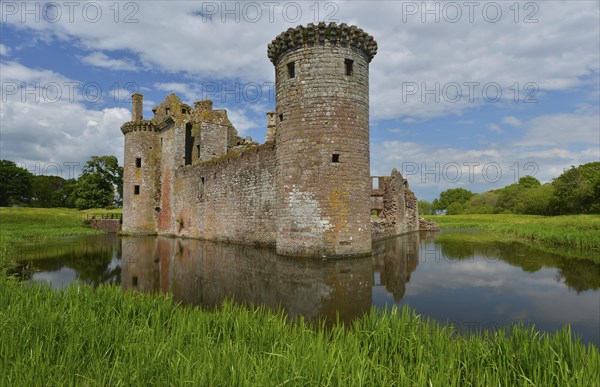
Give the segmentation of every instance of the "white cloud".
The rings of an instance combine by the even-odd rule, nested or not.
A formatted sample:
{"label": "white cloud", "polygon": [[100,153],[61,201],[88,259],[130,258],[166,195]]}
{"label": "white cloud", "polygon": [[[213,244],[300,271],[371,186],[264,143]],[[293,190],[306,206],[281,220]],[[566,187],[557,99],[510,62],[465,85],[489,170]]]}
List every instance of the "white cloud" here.
{"label": "white cloud", "polygon": [[493,123],[488,126],[488,127],[493,133],[497,133],[498,134],[503,132],[503,129],[498,125],[494,123]]}
{"label": "white cloud", "polygon": [[95,52],[85,56],[81,56],[79,59],[84,63],[92,66],[104,68],[114,71],[137,71],[138,68],[133,61],[126,59],[114,59],[109,57],[105,54],[101,52]]}
{"label": "white cloud", "polygon": [[[262,123],[258,123],[251,119],[245,111],[240,109],[228,109],[227,111],[229,119],[237,130],[239,135],[244,138],[249,129],[262,127],[266,125],[266,118],[263,126]],[[256,138],[252,140],[262,142],[265,140],[262,138]]]}
{"label": "white cloud", "polygon": [[44,90],[44,84],[64,85],[78,83],[52,71],[41,69],[33,69],[14,62],[3,63],[3,82],[25,83],[31,85],[36,83],[41,84],[39,88],[16,91],[2,94],[2,108],[0,112],[0,120],[2,124],[2,137],[1,148],[2,158],[12,160],[29,168],[40,163],[55,163],[62,167],[63,177],[71,177],[69,163],[77,163],[81,166],[93,155],[116,155],[122,164],[123,140],[119,127],[130,118],[130,110],[123,108],[107,108],[99,110],[90,109],[83,104],[80,98],[70,98],[69,93],[62,89],[60,98],[48,100]]}
{"label": "white cloud", "polygon": [[0,56],[9,56],[11,51],[9,47],[3,44],[0,44]]}
{"label": "white cloud", "polygon": [[[37,32],[39,37],[59,39],[96,52],[87,57],[90,62],[102,66],[115,65],[124,69],[131,69],[134,62],[102,56],[112,51],[126,51],[149,69],[167,72],[183,72],[200,77],[238,78],[244,81],[273,81],[273,68],[266,56],[266,47],[276,35],[288,28],[329,17],[359,26],[374,36],[379,44],[378,54],[371,64],[371,99],[372,115],[375,119],[404,117],[427,118],[456,114],[486,104],[480,87],[475,90],[473,102],[464,95],[458,103],[447,102],[443,87],[455,82],[460,85],[463,93],[469,92],[463,82],[477,82],[482,86],[493,81],[499,84],[507,101],[514,99],[512,87],[518,82],[521,100],[528,92],[522,88],[529,82],[539,88],[539,95],[548,90],[569,90],[598,80],[599,42],[598,3],[594,1],[557,1],[536,3],[535,23],[524,23],[523,18],[531,13],[521,8],[516,24],[512,3],[497,3],[502,9],[502,19],[496,23],[486,22],[483,16],[481,3],[475,10],[473,23],[469,19],[469,10],[459,2],[462,13],[460,21],[453,24],[445,13],[438,24],[420,10],[414,15],[407,14],[407,2],[385,2],[343,1],[320,7],[318,16],[313,3],[288,3],[300,7],[301,18],[292,21],[289,7],[286,17],[283,2],[271,10],[263,4],[261,16],[254,24],[255,9],[240,2],[217,2],[157,1],[137,3],[135,8],[121,10],[116,23],[109,3],[99,3],[104,15],[98,22],[90,23],[78,16],[72,24],[65,16],[57,23],[21,23],[20,17],[9,17],[7,23]],[[430,89],[440,83],[439,102],[423,102],[420,93],[408,99],[401,86],[410,81]],[[226,8],[235,9],[240,22],[234,20],[235,15],[221,13]],[[208,6],[216,6],[219,12],[207,19],[202,16],[212,13]],[[127,14],[134,23],[123,22]],[[423,3],[415,2],[420,9]]]}
{"label": "white cloud", "polygon": [[535,118],[527,122],[526,134],[520,145],[562,145],[576,143],[600,145],[600,117],[598,111],[594,114],[589,114],[565,113],[546,115]]}
{"label": "white cloud", "polygon": [[155,82],[154,87],[160,90],[168,91],[173,92],[178,92],[184,94],[189,92],[187,84],[171,82],[172,83],[156,83]]}
{"label": "white cloud", "polygon": [[502,119],[502,123],[503,123],[516,127],[521,127],[523,124],[522,120],[516,117],[512,116],[507,116]]}

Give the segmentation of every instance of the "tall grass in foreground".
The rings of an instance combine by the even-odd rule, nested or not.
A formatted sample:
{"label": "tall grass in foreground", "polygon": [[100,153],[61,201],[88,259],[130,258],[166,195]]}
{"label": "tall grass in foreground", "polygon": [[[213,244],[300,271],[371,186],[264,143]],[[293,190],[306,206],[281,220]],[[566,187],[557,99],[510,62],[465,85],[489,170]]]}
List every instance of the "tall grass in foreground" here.
{"label": "tall grass in foreground", "polygon": [[456,215],[430,216],[426,218],[435,220],[442,229],[476,229],[484,231],[489,231],[516,238],[559,246],[565,246],[583,249],[598,249],[600,254],[600,215],[581,215],[548,217],[529,215],[481,214],[475,215]]}
{"label": "tall grass in foreground", "polygon": [[53,291],[47,287],[29,286],[0,278],[0,385],[57,385],[70,384],[103,385],[135,384],[180,385],[187,383],[194,385],[389,385],[480,386],[484,385],[593,386],[600,382],[600,357],[597,347],[573,341],[568,327],[555,334],[543,334],[521,326],[483,336],[455,337],[451,329],[423,319],[407,309],[378,313],[373,311],[350,327],[312,327],[302,322],[289,323],[281,313],[275,314],[261,308],[250,310],[228,303],[219,310],[210,312],[176,306],[167,296],[131,293],[112,286],[102,286],[95,291],[87,286],[74,285],[63,291]]}

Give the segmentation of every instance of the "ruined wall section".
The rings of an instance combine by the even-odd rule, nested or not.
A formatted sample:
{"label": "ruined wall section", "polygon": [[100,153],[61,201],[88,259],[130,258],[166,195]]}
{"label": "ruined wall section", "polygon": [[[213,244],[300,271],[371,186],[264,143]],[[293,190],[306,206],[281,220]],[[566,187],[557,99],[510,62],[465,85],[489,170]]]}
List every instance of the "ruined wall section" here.
{"label": "ruined wall section", "polygon": [[[373,238],[378,239],[388,237],[400,234],[419,230],[420,226],[418,212],[417,199],[413,192],[409,189],[408,183],[396,169],[393,169],[390,177],[377,177],[379,184],[378,189],[372,191],[371,204],[373,209],[379,209],[382,204],[382,209],[377,218],[372,220],[372,224]],[[378,203],[381,195],[382,203]]]}
{"label": "ruined wall section", "polygon": [[418,201],[415,195],[410,189],[406,181],[404,192],[405,196],[405,205],[406,209],[405,214],[405,224],[408,231],[415,231],[420,229],[420,226],[418,210]]}
{"label": "ruined wall section", "polygon": [[406,198],[404,190],[404,180],[401,174],[394,168],[390,177],[385,182],[383,198],[384,206],[382,213],[382,217],[385,219],[387,227],[391,228],[393,233],[397,234],[409,231],[407,226],[406,217]]}
{"label": "ruined wall section", "polygon": [[171,223],[172,213],[170,206],[170,200],[167,200],[172,190],[172,180],[173,172],[175,169],[173,157],[169,157],[174,146],[174,131],[169,130],[170,126],[167,126],[158,132],[158,140],[160,152],[165,157],[161,157],[159,171],[160,180],[159,181],[158,198],[156,218],[157,218],[156,227],[159,233],[164,227],[164,225]]}
{"label": "ruined wall section", "polygon": [[228,127],[219,123],[207,122],[202,122],[200,130],[200,145],[199,152],[201,161],[208,161],[212,159],[224,156],[227,152],[228,146]]}
{"label": "ruined wall section", "polygon": [[273,245],[275,241],[275,193],[274,189],[275,169],[275,150],[273,144],[266,144],[261,146],[250,148],[238,154],[223,157],[209,162],[176,168],[169,171],[171,183],[162,193],[163,212],[169,211],[162,218],[159,233],[251,244],[264,244]]}

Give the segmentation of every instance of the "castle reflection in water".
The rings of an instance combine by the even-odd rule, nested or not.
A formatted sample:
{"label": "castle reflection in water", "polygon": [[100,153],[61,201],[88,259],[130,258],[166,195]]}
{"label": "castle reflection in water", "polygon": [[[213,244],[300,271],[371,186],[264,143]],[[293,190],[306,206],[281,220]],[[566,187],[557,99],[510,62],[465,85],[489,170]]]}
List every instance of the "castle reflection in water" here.
{"label": "castle reflection in water", "polygon": [[372,286],[384,286],[397,302],[404,296],[406,284],[418,264],[420,239],[427,236],[423,233],[412,233],[400,238],[394,238],[374,243],[372,256],[352,259],[324,260],[290,258],[279,256],[271,249],[263,247],[218,243],[193,239],[181,239],[161,237],[122,238],[122,258],[121,287],[145,292],[171,292],[175,300],[187,305],[198,305],[209,309],[219,305],[227,298],[246,305],[264,305],[274,308],[281,307],[291,319],[300,315],[307,319],[324,318],[329,321],[341,320],[347,322],[361,316],[372,308]]}

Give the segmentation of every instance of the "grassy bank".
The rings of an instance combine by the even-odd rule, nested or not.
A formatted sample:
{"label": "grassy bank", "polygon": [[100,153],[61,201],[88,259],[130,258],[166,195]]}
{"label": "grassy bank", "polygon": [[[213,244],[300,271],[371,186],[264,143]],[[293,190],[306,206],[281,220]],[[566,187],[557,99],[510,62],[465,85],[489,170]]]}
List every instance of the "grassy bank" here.
{"label": "grassy bank", "polygon": [[425,218],[435,220],[442,229],[474,229],[492,232],[506,237],[531,241],[556,246],[562,246],[590,250],[600,250],[600,215],[582,215],[550,217],[527,215],[483,214],[475,215],[458,215],[430,216]]}
{"label": "grassy bank", "polygon": [[70,235],[80,235],[99,234],[103,232],[86,226],[83,221],[88,215],[106,213],[120,213],[122,210],[113,210],[93,209],[81,211],[75,209],[57,208],[14,208],[0,207],[0,245],[5,255],[10,257],[23,243],[43,243],[54,237]]}
{"label": "grassy bank", "polygon": [[53,291],[47,288],[22,285],[0,278],[0,355],[0,385],[80,384],[99,385],[134,384],[180,385],[186,383],[197,385],[458,385],[536,385],[540,386],[595,385],[600,378],[600,356],[596,347],[572,342],[568,328],[551,335],[537,333],[531,329],[515,327],[488,337],[479,336],[455,337],[450,329],[422,319],[407,309],[382,314],[372,313],[348,328],[338,326],[328,330],[308,326],[301,322],[289,324],[281,314],[274,314],[264,309],[248,310],[228,304],[218,311],[210,312],[176,306],[165,296],[123,292],[120,288],[102,286],[95,291],[89,287],[73,285],[64,291]]}

